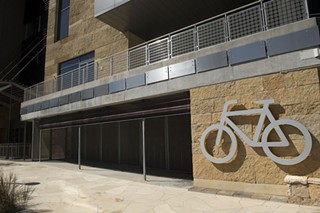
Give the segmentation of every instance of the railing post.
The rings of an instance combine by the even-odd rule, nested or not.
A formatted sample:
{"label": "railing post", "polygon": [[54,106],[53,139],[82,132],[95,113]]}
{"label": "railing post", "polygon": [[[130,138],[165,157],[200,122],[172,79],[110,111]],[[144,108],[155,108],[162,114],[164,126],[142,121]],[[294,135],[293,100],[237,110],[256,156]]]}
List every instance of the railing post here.
{"label": "railing post", "polygon": [[38,93],[39,87],[37,83],[35,91],[35,97],[37,98],[38,97]]}
{"label": "railing post", "polygon": [[109,60],[110,60],[110,76],[114,75],[113,74],[113,56],[111,56]]}
{"label": "railing post", "polygon": [[267,22],[267,18],[266,11],[264,5],[263,0],[260,0],[260,7],[262,8],[260,8],[262,19],[262,21],[263,31],[267,31],[268,29]]}
{"label": "railing post", "polygon": [[71,87],[75,86],[73,84],[73,72],[71,72],[71,83],[70,81]]}
{"label": "railing post", "polygon": [[61,75],[59,81],[60,79],[60,91],[63,90],[63,75]]}
{"label": "railing post", "polygon": [[129,50],[127,50],[127,58],[126,56],[127,60],[126,67],[127,65],[126,70],[127,71],[129,71],[129,66],[130,66],[129,62],[130,54]]}
{"label": "railing post", "polygon": [[309,13],[308,0],[304,0],[305,7],[306,11],[306,19],[311,17],[308,17],[311,15]]}
{"label": "railing post", "polygon": [[199,46],[198,35],[197,27],[195,24],[194,29],[194,43],[195,47],[194,45],[194,51],[195,51],[199,50]]}
{"label": "railing post", "polygon": [[225,25],[224,23],[225,31],[225,41],[228,42],[229,41],[231,36],[230,33],[228,19],[227,14],[225,14],[224,17],[225,20],[224,21]]}
{"label": "railing post", "polygon": [[52,89],[51,93],[57,92],[56,91],[55,87],[56,83],[56,78],[55,78],[53,79],[52,80]]}
{"label": "railing post", "polygon": [[96,71],[95,74],[96,72],[96,76],[95,80],[98,80],[99,78],[99,62],[95,62],[96,68],[95,66]]}

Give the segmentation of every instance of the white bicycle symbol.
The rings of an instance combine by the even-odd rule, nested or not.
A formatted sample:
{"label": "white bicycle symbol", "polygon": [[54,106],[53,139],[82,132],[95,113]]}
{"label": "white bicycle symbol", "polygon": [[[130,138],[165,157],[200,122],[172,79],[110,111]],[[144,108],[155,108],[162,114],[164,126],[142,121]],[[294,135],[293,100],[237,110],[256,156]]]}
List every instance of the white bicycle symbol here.
{"label": "white bicycle symbol", "polygon": [[[237,150],[237,140],[234,133],[236,133],[238,137],[252,147],[262,147],[267,156],[276,163],[284,165],[294,165],[306,159],[311,151],[312,145],[312,138],[307,128],[295,120],[285,119],[276,120],[269,109],[270,104],[274,103],[274,100],[265,100],[255,101],[254,103],[263,105],[263,107],[258,109],[254,109],[235,111],[227,111],[229,105],[237,103],[237,100],[230,100],[225,103],[221,117],[220,123],[214,124],[208,127],[201,136],[200,145],[202,152],[207,159],[212,162],[218,164],[227,163],[232,160]],[[289,159],[281,158],[272,153],[269,147],[285,147],[289,146],[289,142],[280,127],[282,125],[292,126],[300,130],[304,138],[305,142],[304,149],[299,155]],[[231,142],[229,153],[224,157],[215,157],[209,153],[206,148],[206,140],[212,131],[217,131],[217,136],[215,140],[215,146],[219,145],[221,142],[223,132],[230,136]],[[239,129],[233,121],[228,118],[232,116],[251,115],[255,114],[260,114],[259,120],[252,140],[247,137],[243,131]],[[280,140],[281,141],[268,141],[268,136],[272,130],[275,130]],[[270,123],[263,131],[262,129],[266,118],[268,118]],[[262,133],[261,142],[258,142],[261,132]]]}

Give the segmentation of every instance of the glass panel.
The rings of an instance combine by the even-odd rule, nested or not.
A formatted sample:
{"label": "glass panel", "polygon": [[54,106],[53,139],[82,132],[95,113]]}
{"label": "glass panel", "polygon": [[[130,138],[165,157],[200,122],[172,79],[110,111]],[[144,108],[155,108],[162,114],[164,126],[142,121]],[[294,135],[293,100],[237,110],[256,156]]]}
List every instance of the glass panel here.
{"label": "glass panel", "polygon": [[61,0],[60,3],[60,11],[64,9],[65,9],[70,6],[70,0]]}
{"label": "glass panel", "polygon": [[69,30],[69,9],[68,9],[66,10],[65,10],[60,13],[59,34],[59,39],[62,39],[68,36]]}
{"label": "glass panel", "polygon": [[192,152],[191,148],[192,142],[191,140],[190,115],[182,115],[176,116],[168,117],[169,146],[170,170],[182,171],[188,173],[192,173]]}
{"label": "glass panel", "polygon": [[78,160],[78,127],[73,127],[75,128],[66,128],[66,148],[65,159],[74,160]]}
{"label": "glass panel", "polygon": [[140,122],[138,121],[129,121],[125,122],[121,122],[120,127],[120,164],[139,165],[140,163],[140,140],[141,142],[140,135]]}
{"label": "glass panel", "polygon": [[84,133],[83,140],[83,146],[85,149],[84,154],[85,152],[85,160],[90,161],[100,161],[100,144],[99,146],[100,140],[100,130],[98,125],[92,125],[94,126],[89,126],[83,127],[83,135]]}
{"label": "glass panel", "polygon": [[154,168],[159,168],[164,169],[166,168],[165,149],[165,121],[164,117],[159,118],[147,119],[145,125],[146,129],[145,133],[146,147],[146,159],[147,167]]}
{"label": "glass panel", "polygon": [[56,130],[52,130],[52,143],[51,147],[52,151],[52,159],[55,160],[61,159],[65,159],[66,138],[66,129],[54,129]]}
{"label": "glass panel", "polygon": [[118,129],[118,123],[111,123],[109,124],[103,124],[102,127],[102,158],[103,162],[108,163],[118,163],[118,154],[119,150],[118,149],[119,146],[118,141],[119,143],[118,134],[119,136]]}
{"label": "glass panel", "polygon": [[80,62],[89,61],[93,61],[94,57],[94,52],[91,52],[87,54],[79,57]]}

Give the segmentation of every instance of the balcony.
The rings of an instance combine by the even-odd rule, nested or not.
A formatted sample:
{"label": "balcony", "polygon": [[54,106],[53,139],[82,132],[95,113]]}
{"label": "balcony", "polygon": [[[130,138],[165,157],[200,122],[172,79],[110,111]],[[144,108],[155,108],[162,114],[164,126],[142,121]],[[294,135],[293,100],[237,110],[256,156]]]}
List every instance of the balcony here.
{"label": "balcony", "polygon": [[[210,60],[203,60],[210,65],[212,70],[230,66],[274,56],[281,54],[308,48],[319,46],[320,42],[318,27],[309,28],[315,25],[308,22],[309,16],[305,0],[293,0],[289,1],[277,0],[262,2],[251,4],[244,7],[214,17],[150,41],[120,53],[114,55],[52,79],[43,82],[26,89],[21,114],[26,114],[62,106],[66,104],[128,90],[138,87],[152,85],[159,82],[206,71],[207,64],[198,64],[206,55],[210,55]],[[238,53],[239,46],[244,45],[245,54]],[[278,48],[277,42],[283,42],[283,48]],[[302,27],[289,26],[295,23]],[[271,39],[279,35],[288,36]],[[301,38],[301,42],[291,42]],[[300,29],[308,29],[303,31],[295,32]],[[274,29],[283,26],[280,30]],[[288,35],[283,34],[288,31]],[[306,21],[299,25],[304,20]]]}
{"label": "balcony", "polygon": [[255,0],[227,0],[223,1],[219,0],[203,0],[199,1],[189,0],[127,0],[113,0],[109,1],[101,0],[95,0],[95,17],[117,29],[123,32],[129,31],[147,41],[176,30],[209,18],[235,9],[250,3],[259,2]]}

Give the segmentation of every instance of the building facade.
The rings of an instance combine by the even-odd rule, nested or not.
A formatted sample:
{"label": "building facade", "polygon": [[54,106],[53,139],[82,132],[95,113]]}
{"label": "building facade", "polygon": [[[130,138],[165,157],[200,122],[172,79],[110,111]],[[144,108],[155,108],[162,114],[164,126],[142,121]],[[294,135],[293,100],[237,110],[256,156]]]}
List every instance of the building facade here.
{"label": "building facade", "polygon": [[14,0],[12,1],[0,1],[0,8],[1,17],[0,24],[0,120],[0,158],[20,158],[31,157],[31,127],[30,122],[24,122],[20,120],[20,105],[23,100],[24,93],[24,89],[42,81],[44,73],[46,38],[47,12],[48,1],[44,0]]}
{"label": "building facade", "polygon": [[319,48],[320,42],[317,3],[313,1],[296,0],[242,1],[204,1],[200,4],[193,1],[146,1],[142,0],[102,1],[51,0],[49,4],[48,35],[47,40],[45,81],[26,89],[21,111],[22,120],[29,121],[33,124],[32,160],[45,160],[58,159],[122,169],[149,174],[171,175],[192,178],[196,187],[285,196],[289,196],[291,202],[319,204],[320,182],[319,146],[320,134]]}

